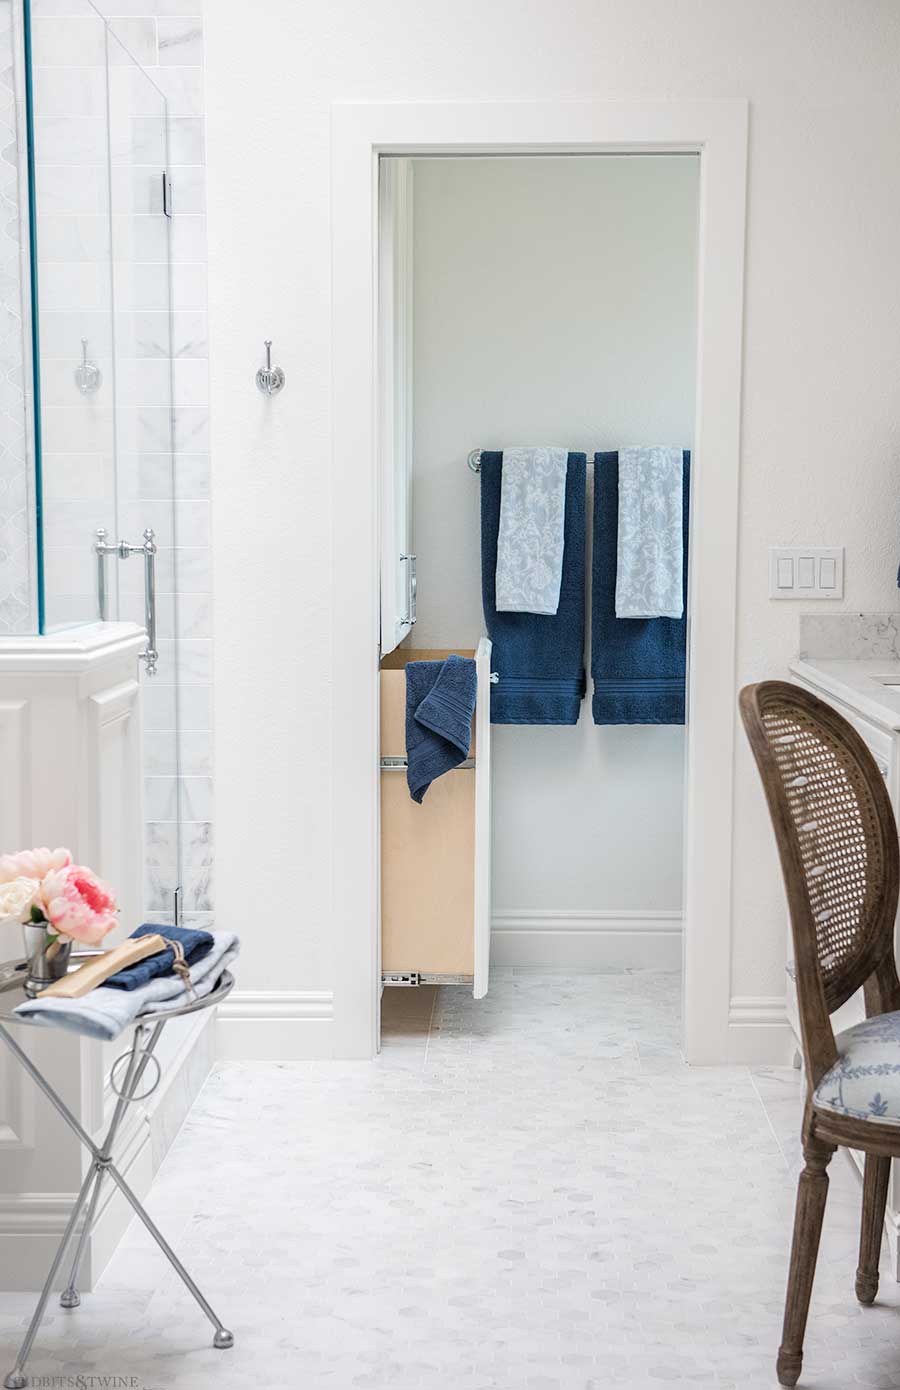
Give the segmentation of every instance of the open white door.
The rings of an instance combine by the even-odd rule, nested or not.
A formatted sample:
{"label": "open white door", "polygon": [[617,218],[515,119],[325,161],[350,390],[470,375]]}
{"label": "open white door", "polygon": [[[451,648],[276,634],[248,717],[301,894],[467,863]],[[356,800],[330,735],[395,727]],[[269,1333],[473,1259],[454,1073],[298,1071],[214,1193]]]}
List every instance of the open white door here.
{"label": "open white door", "polygon": [[492,644],[489,638],[481,637],[476,653],[477,693],[475,723],[476,764],[475,773],[475,848],[474,883],[474,972],[473,995],[478,1000],[488,992],[491,936],[491,725],[490,718],[491,662]]}
{"label": "open white door", "polygon": [[413,442],[412,381],[413,288],[412,283],[412,163],[406,158],[384,157],[379,161],[379,275],[378,279],[379,365],[379,455],[381,483],[381,653],[386,656],[409,634],[416,617],[416,557],[411,552],[411,489]]}

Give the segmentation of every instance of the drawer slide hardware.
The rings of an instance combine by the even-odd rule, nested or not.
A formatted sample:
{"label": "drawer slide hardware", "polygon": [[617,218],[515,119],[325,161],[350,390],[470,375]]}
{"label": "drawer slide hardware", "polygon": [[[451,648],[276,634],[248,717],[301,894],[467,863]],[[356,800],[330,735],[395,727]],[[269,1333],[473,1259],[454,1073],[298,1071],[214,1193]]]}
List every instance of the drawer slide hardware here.
{"label": "drawer slide hardware", "polygon": [[[393,771],[406,772],[408,765],[408,758],[397,756],[382,756],[380,760],[380,770],[385,771]],[[465,770],[473,770],[476,766],[475,759],[467,758],[452,771]]]}

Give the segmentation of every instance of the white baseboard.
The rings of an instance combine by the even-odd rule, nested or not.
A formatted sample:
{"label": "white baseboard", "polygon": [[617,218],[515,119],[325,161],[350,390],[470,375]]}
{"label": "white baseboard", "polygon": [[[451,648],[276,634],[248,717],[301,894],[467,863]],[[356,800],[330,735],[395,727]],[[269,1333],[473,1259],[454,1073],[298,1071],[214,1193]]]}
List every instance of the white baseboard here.
{"label": "white baseboard", "polygon": [[561,966],[572,970],[635,969],[653,968],[676,971],[682,964],[682,914],[678,911],[546,911],[530,910],[496,910],[492,916],[491,956],[493,964],[509,966]]}
{"label": "white baseboard", "polygon": [[334,1055],[333,993],[329,991],[236,991],[219,1006],[216,1027],[216,1051],[218,1058],[226,1060],[262,1060],[270,1061],[326,1059]]}
{"label": "white baseboard", "polygon": [[793,1031],[789,1023],[785,996],[733,996],[730,1002],[728,1021],[728,1063],[790,1066],[796,1047]]}

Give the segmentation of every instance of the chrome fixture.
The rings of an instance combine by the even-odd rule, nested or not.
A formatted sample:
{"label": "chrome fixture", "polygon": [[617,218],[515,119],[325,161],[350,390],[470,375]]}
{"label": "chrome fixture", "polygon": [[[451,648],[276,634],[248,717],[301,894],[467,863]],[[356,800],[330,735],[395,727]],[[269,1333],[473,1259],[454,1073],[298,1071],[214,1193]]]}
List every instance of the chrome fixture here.
{"label": "chrome fixture", "polygon": [[[406,772],[408,765],[407,757],[400,756],[381,756],[379,765],[381,771],[390,772]],[[476,765],[474,758],[467,758],[452,769],[453,771],[474,769]]]}
{"label": "chrome fixture", "polygon": [[266,340],[264,345],[266,350],[266,365],[258,370],[256,376],[256,383],[259,390],[264,394],[271,396],[277,394],[283,389],[285,382],[285,373],[280,367],[273,367],[271,357],[272,340]]}
{"label": "chrome fixture", "polygon": [[407,564],[407,585],[405,622],[411,626],[416,624],[417,618],[417,556],[413,554],[402,554],[399,559]]}
{"label": "chrome fixture", "polygon": [[148,527],[143,531],[143,543],[135,545],[123,540],[111,544],[107,542],[107,532],[105,528],[97,528],[94,549],[97,560],[98,614],[101,621],[108,621],[108,591],[105,560],[107,556],[114,555],[123,560],[140,554],[144,559],[145,593],[145,625],[147,633],[147,646],[139,655],[145,663],[148,676],[154,676],[157,671],[159,656],[157,648],[156,559],[158,550],[154,530]]}
{"label": "chrome fixture", "polygon": [[[482,450],[477,448],[470,451],[467,456],[467,460],[468,466],[472,472],[478,474],[481,470],[481,464]],[[596,451],[588,451],[586,454],[587,467],[594,467],[593,453]]]}
{"label": "chrome fixture", "polygon": [[93,394],[100,389],[103,380],[101,370],[97,363],[88,359],[88,342],[87,338],[81,338],[82,356],[81,361],[74,371],[74,377],[76,385],[81,394],[86,396]]}

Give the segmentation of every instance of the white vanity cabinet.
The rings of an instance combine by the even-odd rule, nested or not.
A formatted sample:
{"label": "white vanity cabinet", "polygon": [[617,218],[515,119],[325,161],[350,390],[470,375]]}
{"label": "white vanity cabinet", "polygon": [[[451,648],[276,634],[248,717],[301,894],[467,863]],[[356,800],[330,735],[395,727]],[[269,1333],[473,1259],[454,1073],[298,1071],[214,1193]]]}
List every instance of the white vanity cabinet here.
{"label": "white vanity cabinet", "polygon": [[[885,780],[896,819],[900,820],[900,659],[848,661],[809,659],[791,662],[788,678],[833,707],[853,725],[868,746]],[[900,1163],[894,1161],[885,1224],[895,1279],[900,1280]],[[863,994],[861,989],[832,1016],[832,1025],[836,1034],[865,1018]],[[799,1018],[793,974],[792,949],[788,933],[788,962],[787,1013],[799,1047]],[[895,954],[900,955],[900,921],[900,917],[895,932]],[[853,1157],[861,1170],[864,1155],[854,1153]]]}
{"label": "white vanity cabinet", "polygon": [[[123,937],[141,917],[143,845],[139,653],[147,642],[144,630],[130,623],[99,623],[44,637],[0,638],[0,850],[9,851],[41,845],[70,847],[77,861],[86,864],[115,886],[121,909]],[[0,1289],[40,1289],[84,1175],[84,1156],[60,1119],[36,1092],[32,1081],[2,1047],[0,1051]],[[91,1135],[100,1134],[115,1099],[107,1081],[108,1061],[100,1045],[57,1030],[21,1029],[16,1036]],[[82,1287],[91,1288],[131,1216],[110,1185],[86,1248]],[[139,1193],[147,1189],[152,1171],[148,1127],[140,1105],[123,1128],[124,1171]],[[8,921],[0,926],[0,962],[22,957],[21,927]]]}

